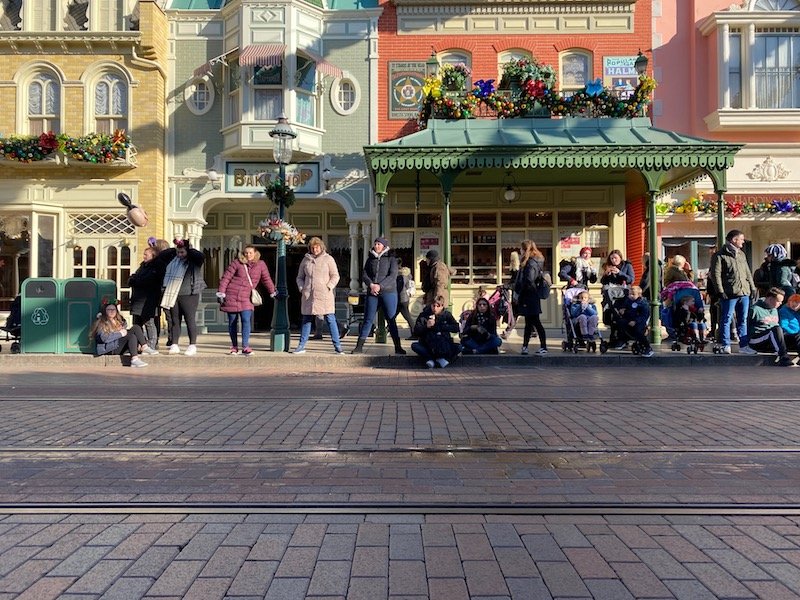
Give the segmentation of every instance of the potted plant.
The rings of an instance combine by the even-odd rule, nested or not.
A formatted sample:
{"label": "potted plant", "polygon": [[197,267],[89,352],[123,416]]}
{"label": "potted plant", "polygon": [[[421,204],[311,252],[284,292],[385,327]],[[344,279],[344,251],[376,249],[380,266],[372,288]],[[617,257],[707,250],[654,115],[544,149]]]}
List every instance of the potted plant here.
{"label": "potted plant", "polygon": [[546,89],[554,89],[556,81],[555,72],[552,66],[539,63],[536,58],[523,58],[511,60],[503,64],[503,74],[499,88],[506,89],[522,86],[528,80],[541,83]]}
{"label": "potted plant", "polygon": [[471,70],[463,63],[445,64],[441,69],[441,77],[442,83],[446,90],[455,91],[459,91],[463,90],[468,79],[471,75]]}

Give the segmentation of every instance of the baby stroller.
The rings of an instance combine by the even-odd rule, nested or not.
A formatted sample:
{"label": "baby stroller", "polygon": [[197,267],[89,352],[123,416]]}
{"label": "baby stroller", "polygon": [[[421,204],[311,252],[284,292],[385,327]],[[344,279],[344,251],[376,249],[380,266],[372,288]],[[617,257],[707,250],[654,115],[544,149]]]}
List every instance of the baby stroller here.
{"label": "baby stroller", "polygon": [[[21,326],[21,297],[19,294],[12,302],[9,315],[4,326],[0,327],[0,331],[5,332],[5,341],[12,341],[10,349],[13,354],[20,354]],[[0,346],[0,351],[2,350],[2,346]]]}
{"label": "baby stroller", "polygon": [[565,352],[572,352],[577,354],[581,348],[586,348],[587,352],[597,352],[599,339],[599,346],[600,352],[604,354],[608,349],[608,344],[602,338],[598,330],[596,331],[592,340],[585,340],[581,339],[570,314],[570,305],[575,302],[578,295],[587,289],[579,285],[574,287],[562,289],[562,332],[566,336],[562,343],[562,350]]}
{"label": "baby stroller", "polygon": [[514,318],[511,300],[511,288],[507,285],[498,285],[495,290],[487,299],[493,314],[498,323],[498,330],[500,330],[500,321],[503,320],[510,324],[514,323]]}
{"label": "baby stroller", "polygon": [[627,342],[626,336],[617,328],[617,322],[620,316],[620,309],[624,301],[628,294],[628,287],[623,285],[607,284],[602,287],[603,324],[610,328],[609,343],[611,347]]}
{"label": "baby stroller", "polygon": [[347,316],[345,321],[341,328],[340,337],[343,338],[350,333],[351,329],[354,325],[358,325],[359,330],[364,319],[366,295],[365,291],[355,294],[349,294],[347,300]]}
{"label": "baby stroller", "polygon": [[707,340],[699,338],[698,332],[678,316],[678,311],[684,298],[691,297],[694,301],[696,311],[695,316],[698,322],[703,322],[705,311],[705,306],[700,290],[690,282],[674,282],[666,287],[661,293],[662,302],[665,304],[661,310],[661,320],[668,333],[674,340],[671,345],[671,351],[681,351],[683,343],[686,347],[687,354],[696,354],[703,351]]}

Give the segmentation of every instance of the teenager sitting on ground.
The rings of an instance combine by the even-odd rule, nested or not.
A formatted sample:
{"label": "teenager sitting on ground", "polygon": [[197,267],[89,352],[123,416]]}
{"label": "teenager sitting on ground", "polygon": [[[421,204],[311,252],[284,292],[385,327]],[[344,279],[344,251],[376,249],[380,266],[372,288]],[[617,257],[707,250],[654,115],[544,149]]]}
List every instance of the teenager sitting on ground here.
{"label": "teenager sitting on ground", "polygon": [[776,364],[783,366],[792,366],[796,363],[789,357],[777,309],[782,304],[784,297],[783,289],[772,287],[766,293],[765,297],[757,300],[751,309],[750,332],[749,345],[739,349],[740,354],[774,353],[777,355]]}
{"label": "teenager sitting on ground", "polygon": [[497,334],[497,322],[491,311],[489,301],[482,297],[476,300],[475,308],[468,317],[462,334],[461,341],[466,353],[475,354],[497,354],[502,341]]}
{"label": "teenager sitting on ground", "polygon": [[419,341],[412,343],[411,349],[423,359],[428,368],[433,368],[437,365],[442,368],[447,367],[450,361],[461,352],[462,348],[460,344],[453,342],[451,335],[459,332],[459,324],[451,313],[445,309],[445,300],[444,296],[438,296],[433,302],[425,307],[419,315],[415,324],[414,332]]}

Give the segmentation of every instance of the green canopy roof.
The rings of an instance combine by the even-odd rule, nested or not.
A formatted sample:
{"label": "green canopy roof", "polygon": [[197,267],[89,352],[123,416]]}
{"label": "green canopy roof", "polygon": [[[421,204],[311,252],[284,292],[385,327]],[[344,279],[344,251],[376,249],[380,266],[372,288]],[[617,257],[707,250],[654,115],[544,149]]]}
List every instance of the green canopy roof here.
{"label": "green canopy roof", "polygon": [[607,181],[609,170],[627,171],[632,170],[656,177],[660,190],[706,174],[724,185],[724,172],[733,165],[734,156],[742,146],[683,135],[653,127],[648,118],[621,119],[607,118],[596,119],[570,117],[559,119],[533,118],[513,119],[430,120],[426,129],[398,139],[364,147],[368,167],[374,173],[395,173],[406,170],[442,171],[476,169],[509,169],[522,170],[541,169],[570,170],[573,181],[587,184]]}

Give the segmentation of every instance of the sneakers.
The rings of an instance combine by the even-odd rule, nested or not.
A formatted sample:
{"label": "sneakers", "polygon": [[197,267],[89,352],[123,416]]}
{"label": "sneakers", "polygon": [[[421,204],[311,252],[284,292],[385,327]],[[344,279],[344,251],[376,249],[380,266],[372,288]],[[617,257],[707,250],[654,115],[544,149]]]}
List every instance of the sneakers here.
{"label": "sneakers", "polygon": [[306,351],[304,347],[297,347],[293,352],[293,354],[304,354]]}
{"label": "sneakers", "polygon": [[757,355],[758,353],[756,350],[748,346],[743,346],[739,348],[739,354],[750,355]]}
{"label": "sneakers", "polygon": [[197,349],[196,345],[192,344],[190,344],[185,352],[186,357],[187,356],[192,356],[196,354],[197,353]]}
{"label": "sneakers", "polygon": [[648,358],[652,357],[655,354],[652,348],[649,348],[642,352],[641,356]]}
{"label": "sneakers", "polygon": [[180,353],[180,349],[178,345],[176,344],[172,344],[169,349],[169,354],[178,354]]}
{"label": "sneakers", "polygon": [[336,348],[335,349],[335,354],[338,355],[344,355],[344,351],[341,346]]}
{"label": "sneakers", "polygon": [[732,353],[731,348],[732,347],[728,345],[720,348],[720,354],[726,354],[730,355]]}
{"label": "sneakers", "polygon": [[616,350],[621,350],[625,349],[628,345],[627,342],[623,342],[616,344],[613,348]]}
{"label": "sneakers", "polygon": [[148,363],[144,362],[140,357],[136,356],[131,358],[131,367],[134,368],[140,368],[148,366]]}
{"label": "sneakers", "polygon": [[450,362],[443,358],[440,358],[436,360],[436,362],[440,368],[444,368],[448,366]]}
{"label": "sneakers", "polygon": [[529,353],[528,348],[527,346],[523,346],[521,350],[521,354],[524,355],[528,355]]}
{"label": "sneakers", "polygon": [[427,367],[427,368],[432,369],[435,367],[435,364],[433,360],[429,360],[425,363]]}
{"label": "sneakers", "polygon": [[148,345],[143,345],[141,351],[142,352],[149,355],[158,355],[159,351],[152,348]]}
{"label": "sneakers", "polygon": [[537,355],[544,355],[548,353],[548,352],[547,348],[539,348],[536,352]]}
{"label": "sneakers", "polygon": [[780,356],[776,362],[777,366],[790,367],[795,366],[795,361],[787,355],[783,355],[785,356]]}
{"label": "sneakers", "polygon": [[234,346],[232,346],[229,351],[228,354],[233,355],[238,355],[239,353],[239,351],[238,347]]}
{"label": "sneakers", "polygon": [[252,353],[253,352],[251,348],[249,346],[243,348],[242,353],[245,356],[250,356]]}

